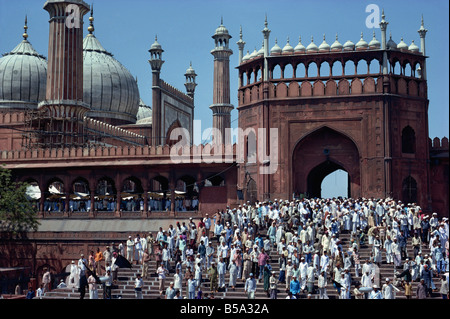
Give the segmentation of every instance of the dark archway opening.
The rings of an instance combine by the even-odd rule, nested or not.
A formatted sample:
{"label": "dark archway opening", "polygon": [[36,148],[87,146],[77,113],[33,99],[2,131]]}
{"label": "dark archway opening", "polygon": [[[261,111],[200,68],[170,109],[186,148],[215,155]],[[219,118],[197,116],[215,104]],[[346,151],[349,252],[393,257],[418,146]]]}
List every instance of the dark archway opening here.
{"label": "dark archway opening", "polygon": [[[332,161],[326,160],[311,170],[307,178],[307,192],[309,197],[315,197],[322,198],[322,183],[325,178],[329,175],[338,170],[346,171],[342,166]],[[350,184],[351,186],[350,180],[350,176],[351,175],[347,174],[348,178],[347,188],[346,193],[347,193],[347,197],[351,197]]]}
{"label": "dark archway opening", "polygon": [[416,203],[417,201],[417,183],[416,181],[413,177],[409,176],[403,180],[402,187],[402,191],[403,201],[405,204],[408,203]]}
{"label": "dark archway opening", "polygon": [[246,194],[247,200],[250,204],[254,204],[256,202],[257,198],[257,185],[254,179],[250,178],[250,179],[247,184]]}

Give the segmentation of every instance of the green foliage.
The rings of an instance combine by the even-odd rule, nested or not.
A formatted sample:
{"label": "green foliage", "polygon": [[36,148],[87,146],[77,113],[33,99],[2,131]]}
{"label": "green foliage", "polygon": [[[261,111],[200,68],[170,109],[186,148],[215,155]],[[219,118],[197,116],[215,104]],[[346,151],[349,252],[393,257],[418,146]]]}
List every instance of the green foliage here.
{"label": "green foliage", "polygon": [[33,202],[29,200],[26,194],[28,184],[14,181],[12,176],[12,172],[4,167],[0,165],[0,230],[8,232],[17,233],[27,231],[36,231],[39,225],[36,212],[36,206]]}

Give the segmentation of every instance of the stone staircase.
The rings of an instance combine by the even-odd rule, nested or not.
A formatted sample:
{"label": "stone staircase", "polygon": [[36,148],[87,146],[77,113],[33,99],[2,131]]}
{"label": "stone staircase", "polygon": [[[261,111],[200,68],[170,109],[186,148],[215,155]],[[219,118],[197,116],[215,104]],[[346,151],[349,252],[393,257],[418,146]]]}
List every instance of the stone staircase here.
{"label": "stone staircase", "polygon": [[[118,280],[112,291],[112,295],[113,299],[135,299],[134,286],[134,282],[137,273],[141,272],[141,266],[133,265],[132,269],[120,268],[118,272]],[[150,262],[149,273],[149,278],[144,280],[143,299],[151,299],[166,298],[159,295],[159,282],[156,273],[157,264],[155,260]],[[227,288],[214,294],[216,299],[246,299],[247,296],[244,291],[244,282],[238,278],[235,290]],[[76,288],[61,288],[45,293],[42,299],[79,299],[80,295]],[[385,264],[385,256],[382,252],[383,262],[379,270],[379,282],[381,287],[387,278],[393,279],[395,271],[393,264]],[[263,279],[257,285],[257,289],[255,295],[255,299],[268,299],[268,296],[264,289]],[[361,264],[370,256],[371,248],[367,245],[362,245],[360,249]],[[278,254],[274,249],[270,253],[272,267],[279,275]],[[327,293],[330,299],[338,299],[339,295],[328,278]],[[441,299],[441,295],[438,293],[440,286],[440,279],[436,277],[433,280],[437,290],[428,298],[433,299]],[[210,294],[209,282],[204,272],[201,288],[202,292]],[[287,297],[284,283],[278,283],[278,299],[283,299]],[[343,247],[348,247],[350,236],[349,234],[342,233],[338,236],[342,240]],[[399,287],[400,291],[396,293],[396,299],[406,299],[403,289]],[[407,252],[410,259],[414,256],[410,238]],[[173,271],[167,277],[165,283],[166,289],[173,278]],[[353,282],[360,281],[361,278],[356,278],[353,267],[352,268],[352,276]],[[415,290],[417,286],[418,282],[413,282],[412,286],[413,296],[413,300],[415,297]],[[99,284],[99,298],[102,298],[103,294],[102,286]],[[423,247],[422,254],[424,255],[429,253],[428,247]],[[228,271],[225,277],[225,283],[228,287],[229,276]],[[183,282],[183,287],[182,296],[186,297],[186,288]],[[313,299],[318,298],[318,291],[311,295]],[[307,293],[302,293],[300,298],[307,298]],[[213,245],[217,248],[217,241],[212,239]],[[87,289],[85,299],[90,298]],[[317,287],[317,278],[316,280],[316,289]],[[355,287],[352,285],[351,290]]]}

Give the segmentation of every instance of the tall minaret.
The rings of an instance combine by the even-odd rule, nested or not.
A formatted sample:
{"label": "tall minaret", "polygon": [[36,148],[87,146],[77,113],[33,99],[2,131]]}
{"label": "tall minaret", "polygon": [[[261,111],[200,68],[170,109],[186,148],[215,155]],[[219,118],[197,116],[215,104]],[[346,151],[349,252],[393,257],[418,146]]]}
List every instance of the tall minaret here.
{"label": "tall minaret", "polygon": [[223,20],[221,20],[221,25],[216,29],[215,33],[212,37],[215,41],[215,48],[210,52],[214,57],[214,71],[213,94],[213,103],[210,107],[213,112],[213,129],[217,130],[221,133],[221,137],[215,137],[214,139],[216,143],[231,144],[231,136],[226,136],[227,129],[231,128],[231,111],[235,108],[230,102],[230,74],[229,59],[233,52],[229,47],[229,41],[231,37],[223,24]]}
{"label": "tall minaret", "polygon": [[49,40],[47,78],[46,99],[38,105],[39,109],[47,112],[47,119],[51,119],[46,130],[56,134],[48,134],[45,143],[53,145],[65,146],[83,143],[80,131],[82,130],[81,123],[85,113],[91,108],[83,102],[83,17],[89,10],[89,5],[81,0],[47,0],[43,8],[50,13],[49,26]]}
{"label": "tall minaret", "polygon": [[152,138],[151,145],[155,146],[162,145],[162,115],[160,79],[160,74],[162,66],[164,62],[162,59],[162,54],[164,51],[160,45],[157,40],[157,36],[155,36],[155,41],[149,50],[151,57],[149,61],[152,69]]}

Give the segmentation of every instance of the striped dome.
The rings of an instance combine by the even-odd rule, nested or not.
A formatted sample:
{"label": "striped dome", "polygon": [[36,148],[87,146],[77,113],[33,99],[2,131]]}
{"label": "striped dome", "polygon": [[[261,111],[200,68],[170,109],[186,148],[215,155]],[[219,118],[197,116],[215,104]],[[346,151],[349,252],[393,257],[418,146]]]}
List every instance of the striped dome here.
{"label": "striped dome", "polygon": [[139,108],[140,97],[136,80],[131,74],[120,62],[115,59],[111,53],[105,50],[96,37],[92,34],[88,34],[83,41],[83,56],[84,60],[83,71],[83,76],[84,102],[90,105],[91,109],[86,115],[100,120],[116,124],[128,124],[136,122],[136,118]]}
{"label": "striped dome", "polygon": [[0,109],[10,108],[15,109],[20,109],[29,108],[36,109],[39,102],[45,99],[46,89],[47,67],[47,61],[45,57],[36,52],[30,43],[26,38],[24,33],[24,40],[17,45],[11,52],[4,54],[0,61]]}

